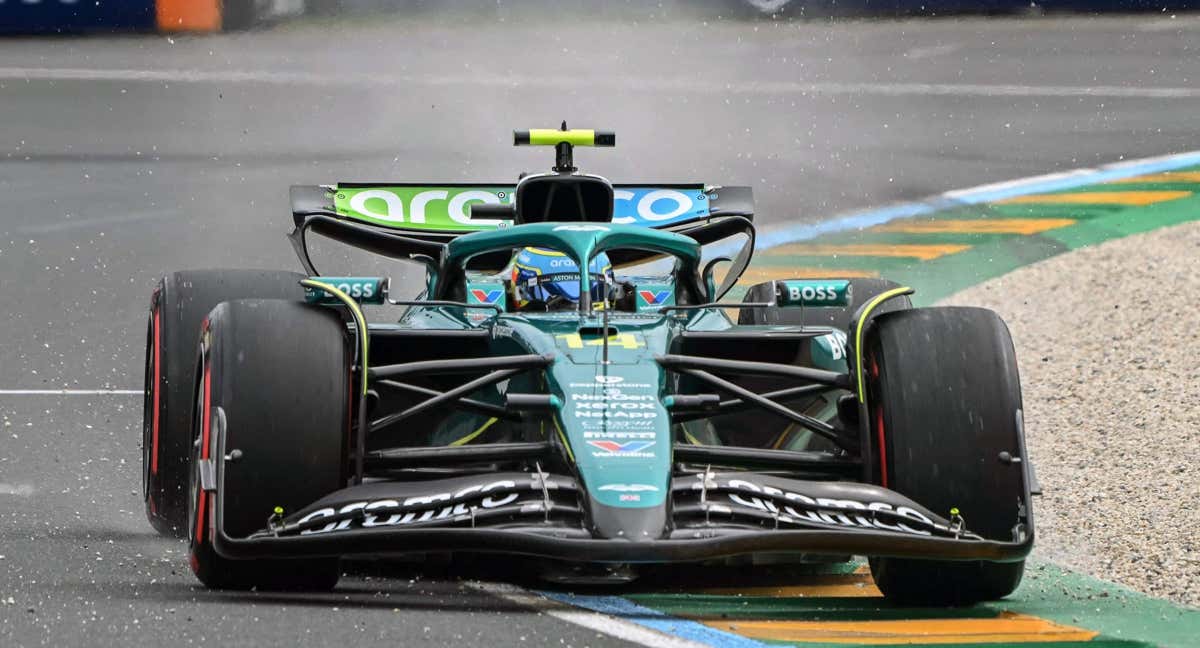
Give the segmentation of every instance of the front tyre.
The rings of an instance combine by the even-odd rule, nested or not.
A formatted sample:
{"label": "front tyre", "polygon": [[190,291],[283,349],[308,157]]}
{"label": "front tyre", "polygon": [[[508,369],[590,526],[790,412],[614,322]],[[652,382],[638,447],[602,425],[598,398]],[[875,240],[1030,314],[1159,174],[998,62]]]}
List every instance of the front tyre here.
{"label": "front tyre", "polygon": [[244,298],[303,299],[303,290],[298,282],[306,277],[296,272],[264,270],[221,270],[176,271],[162,278],[152,293],[146,343],[142,450],[143,489],[147,517],[153,527],[164,535],[182,537],[187,524],[187,492],[191,434],[192,400],[195,393],[194,374],[200,323],[219,302]]}
{"label": "front tyre", "polygon": [[[991,540],[1020,541],[1032,530],[1032,511],[1023,510],[1026,488],[1023,461],[1022,401],[1015,353],[1007,327],[993,311],[976,308],[922,308],[885,314],[876,319],[866,341],[864,370],[867,379],[871,437],[876,447],[877,479],[881,485],[904,495],[948,518],[952,509],[959,510],[967,530]],[[1002,598],[1013,592],[1021,581],[1025,562],[950,561],[872,557],[870,564],[874,581],[888,599],[904,604],[958,605]]]}
{"label": "front tyre", "polygon": [[[348,470],[351,356],[344,322],[331,310],[283,300],[241,300],[219,304],[210,314],[200,342],[193,438],[194,459],[190,473],[190,564],[198,579],[210,588],[328,590],[335,586],[341,572],[338,558],[234,560],[218,555],[212,541],[216,529],[214,501],[223,490],[223,531],[232,538],[244,538],[266,527],[275,506],[292,513],[345,486]],[[223,476],[214,492],[200,489],[200,464],[213,458],[223,462]],[[237,461],[226,461],[217,455],[223,444],[226,453],[241,452]]]}

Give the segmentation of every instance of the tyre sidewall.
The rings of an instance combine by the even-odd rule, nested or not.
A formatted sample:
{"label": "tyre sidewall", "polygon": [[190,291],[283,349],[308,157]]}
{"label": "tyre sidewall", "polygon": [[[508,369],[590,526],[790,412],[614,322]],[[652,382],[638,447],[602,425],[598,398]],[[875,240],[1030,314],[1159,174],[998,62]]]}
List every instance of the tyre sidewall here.
{"label": "tyre sidewall", "polygon": [[[222,463],[223,532],[237,539],[266,527],[270,512],[276,505],[291,513],[344,486],[347,476],[346,442],[349,434],[349,367],[351,359],[343,322],[333,311],[282,300],[239,300],[218,305],[208,317],[208,332],[201,343],[201,367],[207,366],[211,402],[209,412],[211,434],[207,447],[203,442],[203,416],[196,421],[194,436],[211,456],[220,448],[242,451],[242,459]],[[339,572],[338,559],[298,560],[232,560],[216,554],[211,542],[215,529],[213,501],[216,492],[203,495],[193,489],[192,515],[203,529],[190,536],[192,570],[209,587],[232,589],[329,589],[336,583]],[[212,426],[220,408],[224,425]],[[190,471],[193,483],[199,480],[198,466]],[[200,514],[200,499],[208,500]]]}
{"label": "tyre sidewall", "polygon": [[[146,349],[146,376],[143,421],[143,482],[147,516],[152,525],[164,535],[183,536],[187,525],[188,486],[192,433],[192,402],[195,394],[194,375],[201,321],[221,302],[246,297],[303,299],[303,291],[298,282],[305,276],[296,272],[265,270],[196,270],[176,272],[161,278],[152,295]],[[158,415],[157,443],[154,432],[155,407]],[[154,366],[156,341],[159,367]]]}
{"label": "tyre sidewall", "polygon": [[[868,332],[865,369],[868,388],[869,433],[874,450],[875,482],[902,494],[946,518],[952,508],[961,510],[968,529],[992,540],[1011,541],[1019,503],[1025,501],[1023,469],[1017,464],[1005,464],[998,459],[1002,450],[1018,457],[1024,445],[1019,417],[1023,406],[1013,345],[1006,326],[994,313],[983,309],[931,308],[881,315]],[[894,601],[917,604],[962,604],[1001,598],[1016,589],[1023,574],[1024,562],[948,561],[889,558],[871,558],[872,573],[881,590]],[[886,479],[881,465],[878,440],[882,437]],[[930,436],[929,425],[938,425],[938,433]]]}

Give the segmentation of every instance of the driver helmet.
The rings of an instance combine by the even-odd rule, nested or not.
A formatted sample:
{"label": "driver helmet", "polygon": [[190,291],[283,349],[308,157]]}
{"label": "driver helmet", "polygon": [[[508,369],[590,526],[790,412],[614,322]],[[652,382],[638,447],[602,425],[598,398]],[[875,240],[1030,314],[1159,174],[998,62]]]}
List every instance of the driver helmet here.
{"label": "driver helmet", "polygon": [[[562,310],[577,307],[579,300],[580,279],[578,264],[562,252],[534,247],[525,247],[516,254],[512,269],[512,281],[517,307],[521,309],[534,305],[544,304],[548,310]],[[612,266],[606,254],[601,253],[592,258],[589,268],[591,279],[591,298],[599,307],[603,304],[604,284],[612,287],[614,279]]]}

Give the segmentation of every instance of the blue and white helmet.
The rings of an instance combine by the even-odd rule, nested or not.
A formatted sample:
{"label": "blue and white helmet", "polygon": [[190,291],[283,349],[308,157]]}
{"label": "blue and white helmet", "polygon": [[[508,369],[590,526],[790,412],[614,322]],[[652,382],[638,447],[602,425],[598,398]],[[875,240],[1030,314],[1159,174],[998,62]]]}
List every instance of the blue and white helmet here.
{"label": "blue and white helmet", "polygon": [[[541,302],[552,308],[578,304],[580,281],[579,268],[575,261],[561,252],[533,247],[525,247],[518,252],[513,263],[512,280],[518,308],[522,308],[533,302]],[[603,284],[612,285],[614,277],[610,261],[603,252],[592,258],[589,269],[591,276],[591,297],[595,303],[603,300]]]}

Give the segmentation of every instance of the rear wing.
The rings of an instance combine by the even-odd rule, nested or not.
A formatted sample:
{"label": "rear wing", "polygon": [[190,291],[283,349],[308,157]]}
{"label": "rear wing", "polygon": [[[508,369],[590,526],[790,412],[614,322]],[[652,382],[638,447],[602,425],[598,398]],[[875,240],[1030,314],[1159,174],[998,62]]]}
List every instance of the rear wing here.
{"label": "rear wing", "polygon": [[[471,205],[480,204],[502,205],[512,204],[515,186],[502,184],[425,184],[341,183],[336,185],[297,185],[291,187],[292,212],[298,227],[309,216],[322,215],[388,229],[403,236],[430,241],[443,242],[466,233],[496,229],[505,226],[505,221],[471,216]],[[753,200],[751,187],[728,187],[693,184],[614,184],[614,223],[639,225],[659,229],[689,229],[713,220],[737,215],[748,220],[753,219]]]}

